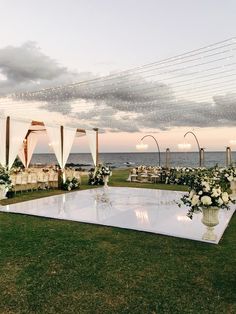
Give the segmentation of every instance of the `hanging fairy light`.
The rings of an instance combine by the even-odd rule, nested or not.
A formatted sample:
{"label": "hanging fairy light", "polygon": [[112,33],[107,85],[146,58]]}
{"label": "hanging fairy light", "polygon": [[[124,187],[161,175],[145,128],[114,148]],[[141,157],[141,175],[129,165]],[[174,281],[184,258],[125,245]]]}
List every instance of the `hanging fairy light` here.
{"label": "hanging fairy light", "polygon": [[145,144],[142,140],[141,143],[137,144],[136,147],[137,150],[147,150],[148,148],[148,144]]}
{"label": "hanging fairy light", "polygon": [[236,146],[236,139],[233,139],[229,141],[230,145],[234,146],[235,144]]}
{"label": "hanging fairy light", "polygon": [[183,150],[186,151],[191,149],[192,145],[189,143],[180,143],[179,145],[178,143],[178,148],[179,150]]}

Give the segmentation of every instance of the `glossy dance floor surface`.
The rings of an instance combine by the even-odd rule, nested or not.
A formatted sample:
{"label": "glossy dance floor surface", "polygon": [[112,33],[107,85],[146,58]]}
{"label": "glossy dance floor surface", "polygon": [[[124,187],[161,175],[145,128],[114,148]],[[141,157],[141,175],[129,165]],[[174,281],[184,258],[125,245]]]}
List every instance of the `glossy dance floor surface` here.
{"label": "glossy dance floor surface", "polygon": [[135,188],[110,187],[81,191],[24,202],[0,207],[0,211],[47,217],[51,218],[69,220],[136,230],[184,238],[212,243],[218,243],[226,228],[234,212],[236,206],[232,205],[230,210],[221,210],[219,214],[219,219],[220,223],[215,228],[214,232],[217,236],[217,240],[213,242],[203,240],[202,237],[207,228],[201,222],[202,214],[194,214],[193,221],[186,217],[187,208],[183,205],[180,209],[176,203],[184,193],[181,192]]}

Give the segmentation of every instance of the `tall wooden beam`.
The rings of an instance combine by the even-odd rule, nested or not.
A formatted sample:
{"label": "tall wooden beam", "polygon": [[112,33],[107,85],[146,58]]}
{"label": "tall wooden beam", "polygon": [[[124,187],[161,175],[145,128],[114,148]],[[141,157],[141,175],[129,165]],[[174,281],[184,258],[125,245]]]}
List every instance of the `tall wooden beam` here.
{"label": "tall wooden beam", "polygon": [[27,137],[26,137],[23,142],[24,146],[24,152],[25,164],[25,168],[29,168],[27,167],[28,159],[28,142]]}
{"label": "tall wooden beam", "polygon": [[98,166],[99,162],[99,145],[98,132],[98,128],[94,128],[94,130],[96,133],[96,166]]}
{"label": "tall wooden beam", "polygon": [[61,140],[61,159],[63,165],[63,158],[64,144],[64,127],[62,126],[60,126]]}
{"label": "tall wooden beam", "polygon": [[[64,127],[62,126],[60,126],[61,143],[61,161],[63,165],[63,159],[64,143]],[[62,188],[62,186],[64,182],[63,181],[63,170],[60,166],[60,170],[58,172],[58,186],[61,190]]]}
{"label": "tall wooden beam", "polygon": [[9,160],[10,144],[10,119],[9,115],[6,119],[6,166],[8,169],[9,165]]}

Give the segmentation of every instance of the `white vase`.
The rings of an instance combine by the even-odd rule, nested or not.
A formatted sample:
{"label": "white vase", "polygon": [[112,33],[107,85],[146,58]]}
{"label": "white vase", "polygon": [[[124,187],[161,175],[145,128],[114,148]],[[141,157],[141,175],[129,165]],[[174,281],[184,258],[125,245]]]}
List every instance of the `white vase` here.
{"label": "white vase", "polygon": [[6,199],[6,196],[7,190],[4,184],[1,184],[0,187],[0,200],[5,199]]}
{"label": "white vase", "polygon": [[104,175],[103,177],[104,187],[107,188],[108,188],[109,176],[108,175]]}
{"label": "white vase", "polygon": [[217,235],[214,232],[214,227],[219,224],[218,213],[219,215],[219,208],[217,207],[210,207],[206,208],[203,208],[202,211],[203,216],[201,221],[207,228],[206,232],[203,234],[202,239],[205,240],[210,241],[214,241],[214,243],[217,239]]}
{"label": "white vase", "polygon": [[236,198],[236,181],[231,181],[230,183],[230,187],[232,194],[231,192],[231,197]]}

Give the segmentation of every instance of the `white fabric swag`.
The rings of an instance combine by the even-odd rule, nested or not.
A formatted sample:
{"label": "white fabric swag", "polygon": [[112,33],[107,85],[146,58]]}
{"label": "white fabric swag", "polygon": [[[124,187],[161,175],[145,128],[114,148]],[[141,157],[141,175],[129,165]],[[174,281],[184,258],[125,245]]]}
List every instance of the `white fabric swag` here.
{"label": "white fabric swag", "polygon": [[23,142],[19,150],[18,155],[19,159],[20,159],[24,166],[25,168],[26,166],[26,162],[24,148],[24,144]]}
{"label": "white fabric swag", "polygon": [[9,155],[9,166],[8,164],[9,169],[11,168],[18,154],[20,148],[25,137],[30,126],[30,122],[26,122],[18,121],[11,119],[10,122],[10,136]]}
{"label": "white fabric swag", "polygon": [[97,145],[96,140],[96,131],[92,130],[86,130],[86,134],[88,139],[89,145],[93,160],[95,166],[97,165],[97,161],[96,146]]}
{"label": "white fabric swag", "polygon": [[0,164],[3,166],[7,165],[6,164],[6,119],[0,119],[0,151]]}
{"label": "white fabric swag", "polygon": [[38,134],[31,132],[27,138],[27,161],[26,161],[24,149],[24,142],[22,145],[18,154],[18,155],[22,162],[25,167],[28,168],[29,165],[32,158],[32,156],[38,141]]}
{"label": "white fabric swag", "polygon": [[64,127],[64,133],[63,150],[63,161],[62,168],[64,168],[67,161],[73,144],[75,137],[77,129],[75,128],[70,128]]}
{"label": "white fabric swag", "polygon": [[76,127],[75,129],[64,127],[63,130],[63,153],[61,150],[61,130],[60,126],[53,127],[51,126],[46,126],[47,133],[49,137],[51,144],[52,147],[54,151],[58,162],[61,168],[63,169],[66,163],[70,153],[72,147],[76,132]]}

